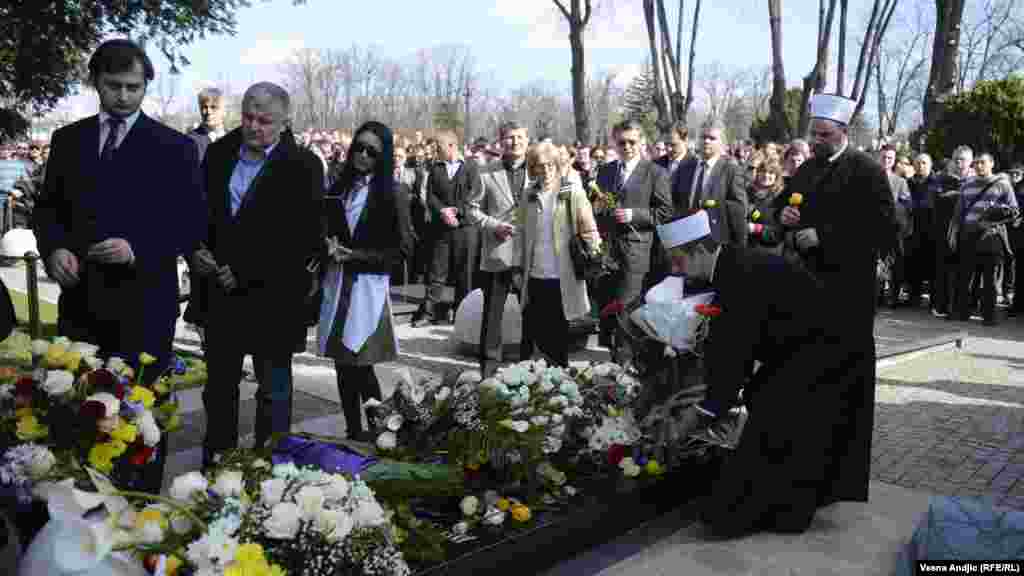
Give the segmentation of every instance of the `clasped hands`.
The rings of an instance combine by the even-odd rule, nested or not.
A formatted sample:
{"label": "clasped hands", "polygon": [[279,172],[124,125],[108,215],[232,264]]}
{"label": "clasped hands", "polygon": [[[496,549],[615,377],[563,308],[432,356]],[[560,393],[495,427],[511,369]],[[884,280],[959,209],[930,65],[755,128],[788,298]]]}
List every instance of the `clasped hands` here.
{"label": "clasped hands", "polygon": [[[91,245],[86,252],[86,259],[96,262],[107,264],[131,264],[135,258],[130,244],[122,238],[111,238]],[[48,273],[64,288],[72,287],[79,282],[80,265],[78,257],[68,249],[58,248],[51,255],[47,263]]]}
{"label": "clasped hands", "polygon": [[[819,238],[814,228],[803,228],[795,232],[793,238],[797,248],[801,253],[819,245]],[[801,221],[801,216],[799,208],[794,206],[787,206],[782,209],[780,219],[783,225],[791,227],[799,225]]]}
{"label": "clasped hands", "polygon": [[196,272],[204,276],[213,276],[217,282],[226,292],[230,292],[237,287],[237,280],[229,265],[219,266],[209,249],[204,246],[193,255],[193,266]]}

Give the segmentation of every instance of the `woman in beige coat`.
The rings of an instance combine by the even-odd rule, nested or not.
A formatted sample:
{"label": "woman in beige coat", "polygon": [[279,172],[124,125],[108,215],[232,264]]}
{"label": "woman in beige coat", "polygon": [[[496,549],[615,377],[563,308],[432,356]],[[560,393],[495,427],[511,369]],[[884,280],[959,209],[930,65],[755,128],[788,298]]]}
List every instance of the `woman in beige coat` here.
{"label": "woman in beige coat", "polygon": [[570,216],[576,230],[591,251],[600,250],[600,239],[590,203],[578,179],[562,178],[563,168],[558,151],[552,144],[542,142],[531,147],[526,157],[533,182],[521,199],[518,221],[522,223],[522,267],[524,275],[521,297],[523,319],[521,359],[529,359],[533,354],[535,344],[555,365],[568,366],[569,322],[589,313],[590,307],[585,280],[576,276],[570,255],[570,241],[573,231],[570,227]]}

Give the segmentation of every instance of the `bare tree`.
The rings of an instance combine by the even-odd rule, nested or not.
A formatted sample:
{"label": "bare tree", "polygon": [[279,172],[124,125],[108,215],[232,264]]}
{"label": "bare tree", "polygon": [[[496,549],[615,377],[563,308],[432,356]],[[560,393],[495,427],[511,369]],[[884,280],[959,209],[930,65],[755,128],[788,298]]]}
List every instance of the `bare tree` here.
{"label": "bare tree", "polygon": [[1002,77],[1019,69],[1024,59],[1024,25],[1022,25],[1022,3],[1017,0],[986,0],[973,6],[965,16],[965,25],[962,31],[962,39],[957,70],[957,91],[962,92],[978,81]]}
{"label": "bare tree", "polygon": [[571,68],[572,84],[572,94],[576,131],[576,139],[585,143],[589,143],[591,139],[590,131],[589,112],[586,99],[586,74],[584,40],[584,32],[593,14],[593,0],[553,0],[555,5],[564,17],[568,23],[572,62]]}
{"label": "bare tree", "polygon": [[854,112],[854,117],[859,116],[865,103],[865,99],[872,76],[872,66],[878,66],[880,47],[892,20],[898,0],[874,0],[871,11],[860,47],[860,51],[852,89],[847,96],[857,102]]}
{"label": "bare tree", "polygon": [[925,89],[925,73],[929,55],[927,48],[928,34],[927,26],[918,11],[914,26],[907,26],[907,33],[903,38],[887,37],[878,55],[878,61],[875,68],[878,114],[878,129],[879,137],[892,136],[896,131],[901,121],[905,121],[905,115],[914,109],[916,103],[920,102]]}
{"label": "bare tree", "polygon": [[673,46],[673,31],[667,17],[663,0],[644,0],[643,5],[651,58],[651,63],[656,89],[654,93],[654,101],[658,114],[657,126],[660,132],[667,136],[673,124],[677,121],[685,121],[693,100],[693,88],[697,33],[699,29],[699,19],[702,1],[696,0],[691,25],[690,52],[685,97],[682,78],[682,45],[683,21],[685,14],[685,0],[679,0],[679,7],[675,29],[675,42]]}
{"label": "bare tree", "polygon": [[180,76],[170,71],[169,73],[161,74],[149,92],[156,109],[156,116],[160,121],[170,125],[175,125],[174,112],[173,108],[177,100],[180,82]]}
{"label": "bare tree", "polygon": [[588,78],[587,87],[587,100],[589,108],[588,117],[591,123],[590,134],[594,139],[592,143],[600,144],[607,143],[610,129],[613,119],[612,112],[619,107],[624,91],[615,84],[618,74],[612,71],[603,71]]}
{"label": "bare tree", "polygon": [[717,60],[704,67],[699,79],[700,86],[705,95],[705,111],[708,116],[716,118],[724,118],[726,112],[733,108],[742,95],[741,88],[744,82],[745,71],[741,70],[728,69]]}
{"label": "bare tree", "polygon": [[789,123],[786,111],[786,94],[787,88],[783,57],[782,53],[783,33],[781,15],[781,0],[768,0],[770,30],[771,34],[772,56],[772,90],[770,100],[771,113],[770,117],[773,127],[772,132],[782,140],[788,140],[793,128]]}
{"label": "bare tree", "polygon": [[925,129],[931,129],[940,124],[945,102],[955,93],[956,83],[956,69],[960,46],[961,26],[965,4],[965,0],[935,0],[936,12],[936,20],[931,59],[931,65],[925,97],[924,113]]}

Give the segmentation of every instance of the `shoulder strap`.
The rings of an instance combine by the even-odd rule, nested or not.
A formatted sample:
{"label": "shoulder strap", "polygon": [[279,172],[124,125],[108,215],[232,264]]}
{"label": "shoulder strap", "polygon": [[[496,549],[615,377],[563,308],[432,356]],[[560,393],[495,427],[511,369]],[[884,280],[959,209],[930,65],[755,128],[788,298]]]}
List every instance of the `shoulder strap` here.
{"label": "shoulder strap", "polygon": [[995,184],[997,180],[993,180],[987,184],[971,202],[970,205],[966,206],[960,215],[960,221],[962,225],[965,222],[966,216],[970,211],[976,203],[980,201],[991,187]]}
{"label": "shoulder strap", "polygon": [[566,212],[569,225],[570,237],[574,237],[576,235],[575,230],[576,227],[575,222],[575,212],[573,208],[573,192],[571,183],[567,177],[562,177],[559,192],[568,189],[569,193],[567,203],[567,208]]}

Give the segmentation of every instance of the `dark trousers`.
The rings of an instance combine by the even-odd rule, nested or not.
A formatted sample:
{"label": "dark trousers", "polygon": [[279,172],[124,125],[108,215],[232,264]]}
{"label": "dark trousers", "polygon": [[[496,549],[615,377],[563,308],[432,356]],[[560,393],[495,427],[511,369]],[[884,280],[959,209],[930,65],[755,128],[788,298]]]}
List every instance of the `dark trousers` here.
{"label": "dark trousers", "polygon": [[997,267],[1003,262],[1003,256],[1001,252],[997,254],[983,254],[975,252],[973,245],[966,245],[960,251],[960,264],[957,277],[956,296],[956,304],[953,311],[958,318],[965,319],[970,317],[971,289],[972,278],[976,278],[979,292],[982,315],[985,320],[995,320],[996,312],[997,286]]}
{"label": "dark trousers", "polygon": [[484,272],[483,277],[482,289],[483,295],[483,312],[481,320],[480,342],[478,351],[480,360],[481,374],[486,378],[494,373],[503,360],[503,350],[504,342],[502,330],[505,305],[509,292],[514,289],[518,270],[510,269],[497,272]]}
{"label": "dark trousers", "polygon": [[535,346],[548,357],[553,364],[568,367],[569,325],[564,313],[559,279],[544,279],[530,278],[528,286],[528,302],[523,312],[523,325],[520,349],[520,360],[529,360],[533,355]]}
{"label": "dark trousers", "polygon": [[342,365],[335,362],[338,389],[346,424],[346,433],[348,438],[356,440],[365,432],[362,424],[363,414],[363,405],[368,399],[373,398],[380,400],[382,396],[380,385],[372,366],[362,366]]}
{"label": "dark trousers", "polygon": [[1012,259],[1014,297],[1012,304],[1012,310],[1018,313],[1024,310],[1024,269],[1022,269],[1022,262],[1024,262],[1024,229],[1020,228],[1010,228],[1009,238],[1014,255]]}
{"label": "dark trousers", "polygon": [[931,307],[939,312],[952,314],[956,297],[956,291],[959,266],[958,253],[951,251],[943,236],[943,240],[937,240],[935,244],[935,275],[933,283]]}
{"label": "dark trousers", "polygon": [[470,227],[438,231],[435,239],[427,281],[428,286],[422,314],[438,319],[446,307],[442,305],[443,291],[446,283],[454,283],[454,297],[450,307],[455,310],[473,286],[473,279],[479,263],[479,229]]}
{"label": "dark trousers", "polygon": [[[208,335],[206,356],[208,375],[208,382],[202,394],[206,416],[206,436],[204,440],[204,464],[208,464],[214,453],[238,447],[240,408],[240,384],[245,353],[223,337]],[[258,387],[256,395],[257,405],[255,420],[255,447],[262,447],[274,433],[289,433],[291,424],[292,404],[292,353],[269,355],[253,354],[253,361],[258,381]]]}
{"label": "dark trousers", "polygon": [[417,241],[413,251],[409,274],[411,283],[420,283],[429,284],[429,276],[432,259],[435,240],[435,233],[431,226],[427,223],[421,223],[414,227],[417,237]]}

